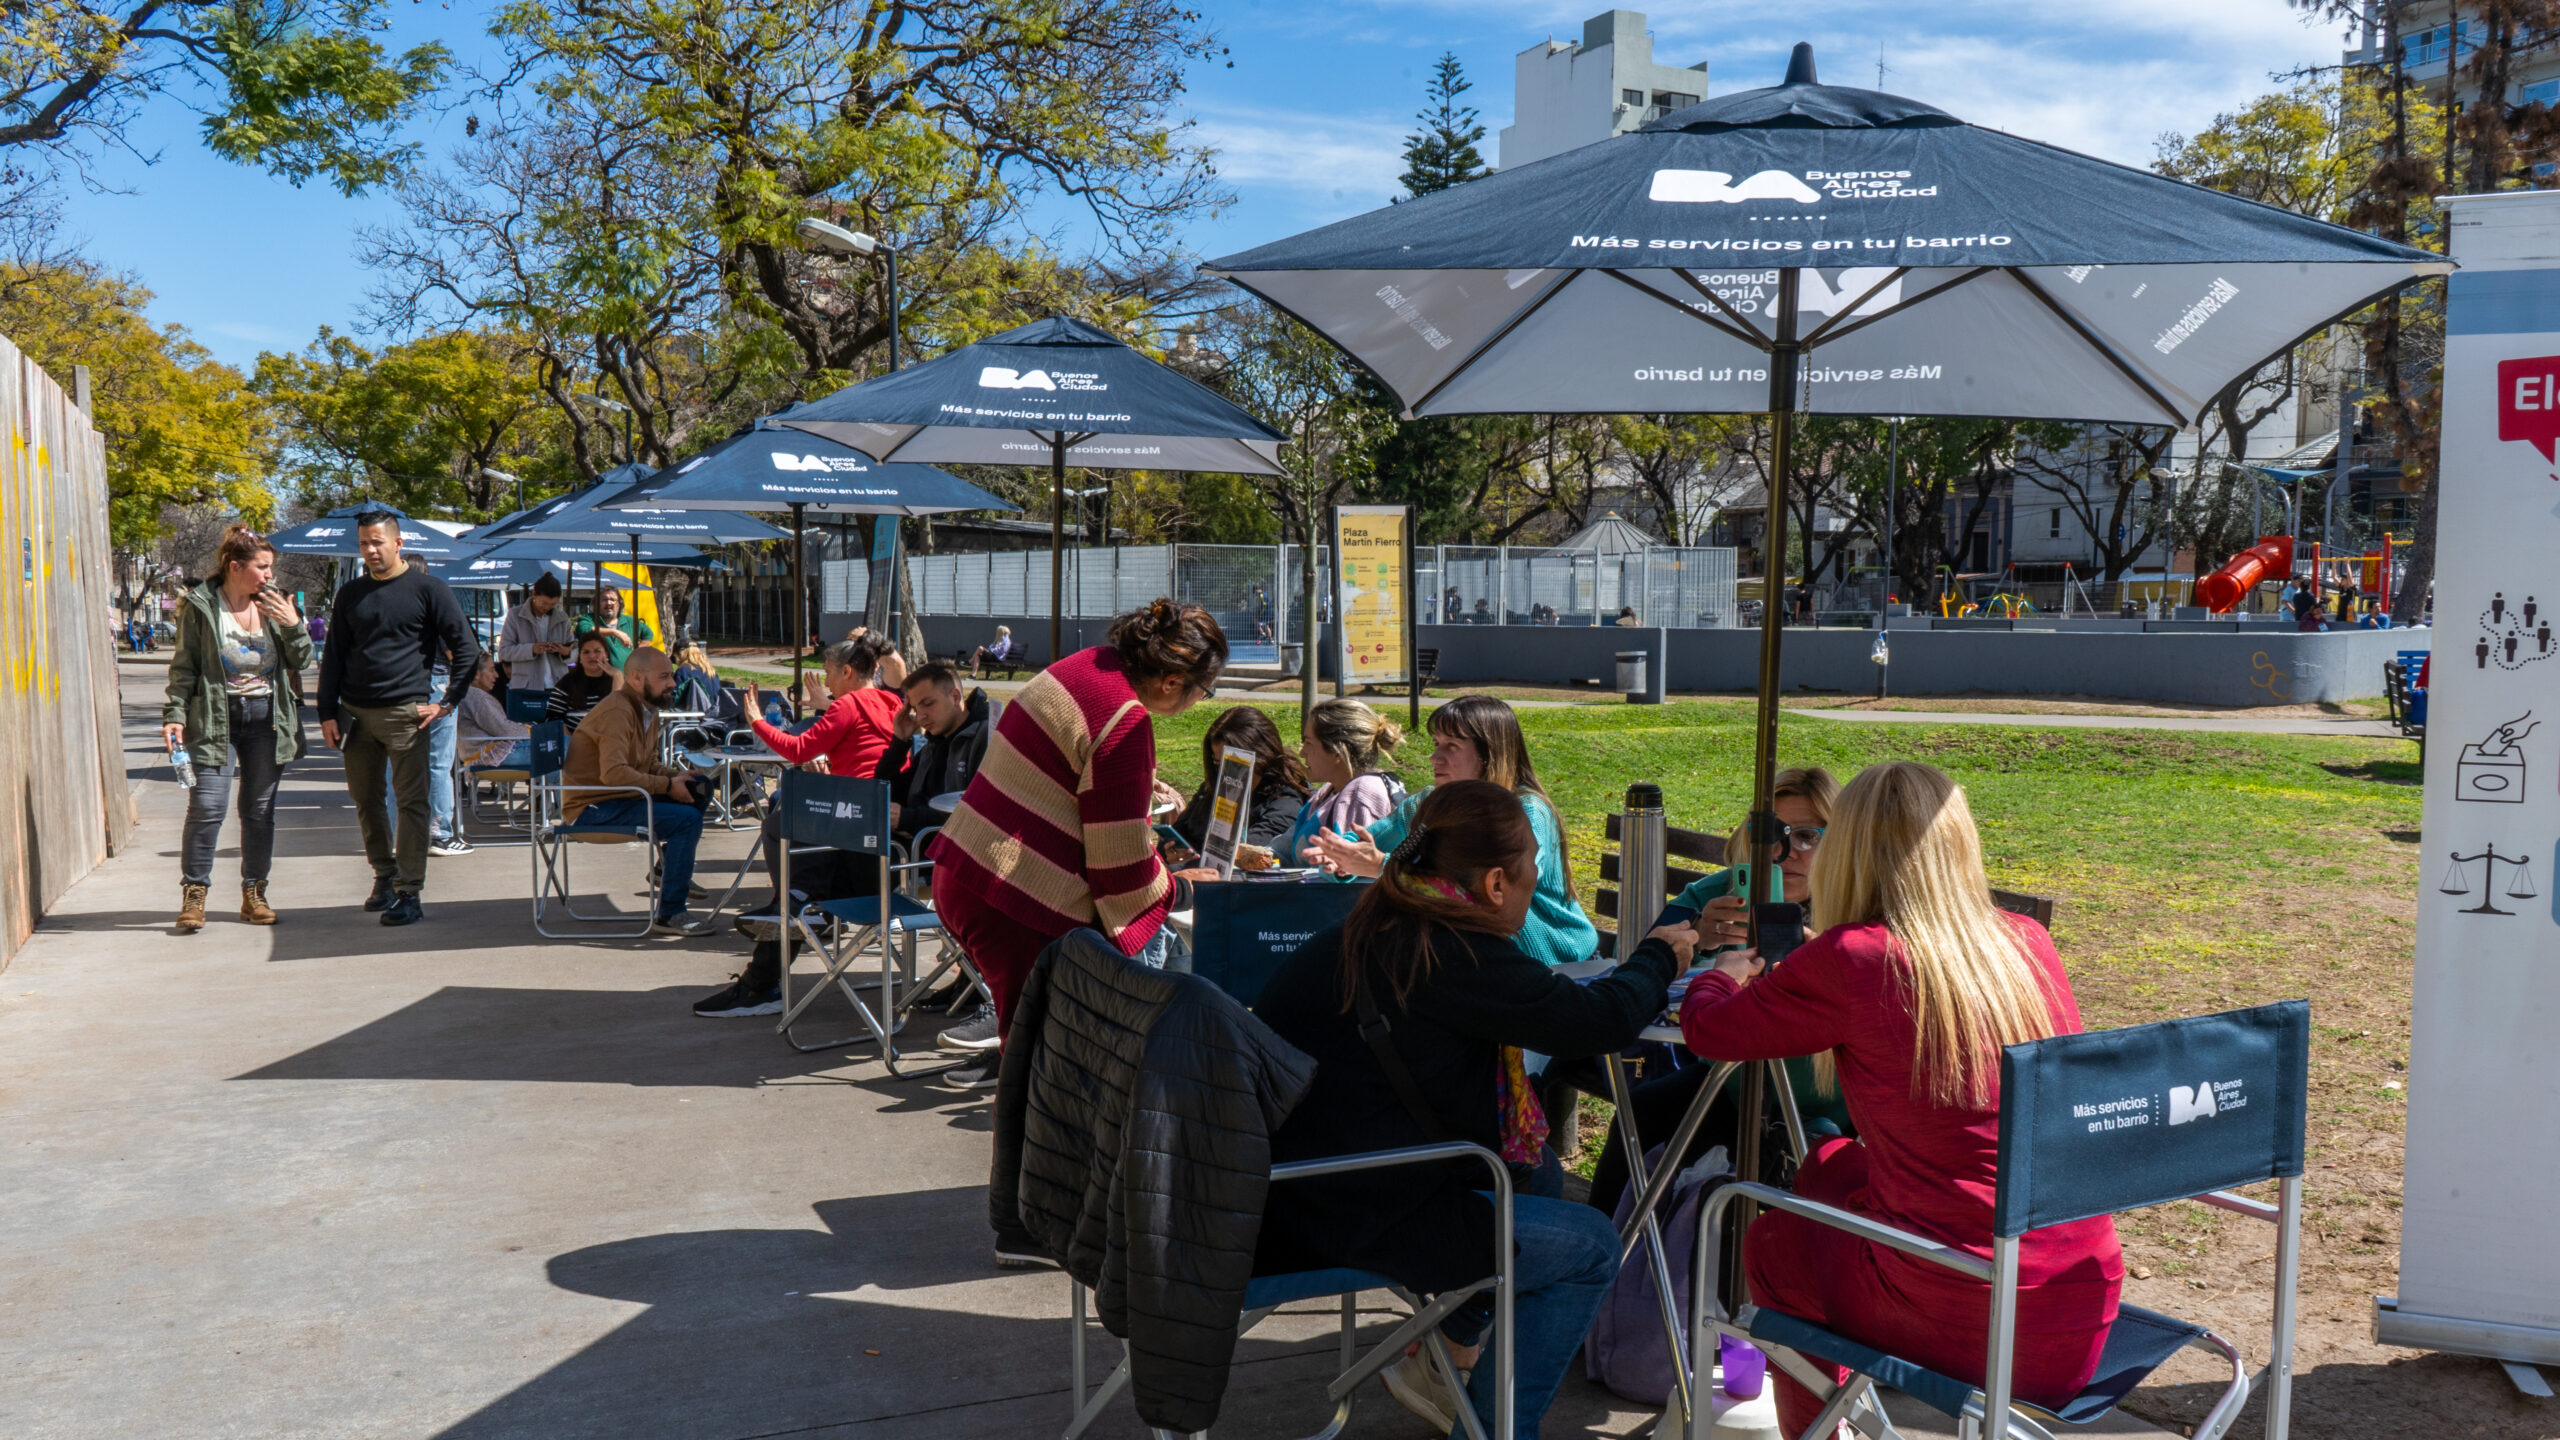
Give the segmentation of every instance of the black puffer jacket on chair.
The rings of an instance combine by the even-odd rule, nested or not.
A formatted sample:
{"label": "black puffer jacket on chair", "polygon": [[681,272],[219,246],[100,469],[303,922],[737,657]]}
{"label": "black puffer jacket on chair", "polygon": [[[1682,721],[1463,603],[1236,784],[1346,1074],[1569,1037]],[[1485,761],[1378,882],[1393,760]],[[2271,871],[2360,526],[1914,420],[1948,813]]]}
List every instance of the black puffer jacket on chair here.
{"label": "black puffer jacket on chair", "polygon": [[1220,1409],[1269,1186],[1270,1136],[1308,1090],[1315,1064],[1205,979],[1139,967],[1094,930],[1078,930],[1044,950],[1014,1006],[996,1094],[991,1216],[1000,1229],[1013,1219],[1078,1282],[1093,1288],[1103,1326],[1130,1344],[1133,1399],[1144,1423],[1184,1433],[1208,1429]]}

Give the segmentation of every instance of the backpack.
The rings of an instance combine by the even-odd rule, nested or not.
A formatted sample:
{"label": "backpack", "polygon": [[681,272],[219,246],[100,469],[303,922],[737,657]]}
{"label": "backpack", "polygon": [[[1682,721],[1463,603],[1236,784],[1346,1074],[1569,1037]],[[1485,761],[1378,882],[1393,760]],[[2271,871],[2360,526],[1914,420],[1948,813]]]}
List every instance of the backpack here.
{"label": "backpack", "polygon": [[[1641,1259],[1642,1247],[1621,1269],[1584,1342],[1586,1376],[1621,1397],[1650,1406],[1667,1406],[1674,1390],[1673,1368],[1677,1361],[1667,1349],[1652,1267]],[[1684,1349],[1688,1343],[1686,1331],[1698,1211],[1714,1181],[1727,1177],[1731,1169],[1724,1146],[1713,1147],[1674,1179],[1660,1225]],[[1623,1228],[1641,1195],[1638,1188],[1630,1183],[1618,1204],[1614,1220]],[[1648,1174],[1661,1163],[1663,1149],[1657,1145],[1647,1155]]]}

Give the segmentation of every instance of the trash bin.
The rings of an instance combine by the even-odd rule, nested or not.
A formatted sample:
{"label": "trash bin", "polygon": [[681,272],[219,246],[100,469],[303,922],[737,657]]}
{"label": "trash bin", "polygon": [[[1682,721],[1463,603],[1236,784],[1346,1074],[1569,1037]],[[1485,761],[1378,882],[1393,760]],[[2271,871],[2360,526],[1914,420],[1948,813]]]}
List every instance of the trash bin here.
{"label": "trash bin", "polygon": [[1282,674],[1287,677],[1298,677],[1301,673],[1303,664],[1304,648],[1303,643],[1284,643],[1279,646],[1279,661]]}
{"label": "trash bin", "polygon": [[1617,652],[1615,656],[1617,688],[1630,703],[1644,703],[1648,697],[1648,671],[1649,651]]}

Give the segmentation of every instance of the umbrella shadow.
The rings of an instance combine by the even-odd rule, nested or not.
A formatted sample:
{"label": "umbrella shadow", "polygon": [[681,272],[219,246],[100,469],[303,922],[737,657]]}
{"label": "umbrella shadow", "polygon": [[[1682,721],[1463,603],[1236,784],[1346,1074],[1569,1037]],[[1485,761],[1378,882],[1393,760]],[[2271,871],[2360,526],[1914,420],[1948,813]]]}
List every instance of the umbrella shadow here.
{"label": "umbrella shadow", "polygon": [[[558,1255],[547,1262],[548,1279],[564,1290],[648,1307],[612,1332],[442,1432],[438,1440],[736,1436],[784,1433],[1062,1390],[1067,1382],[1064,1325],[1060,1319],[1022,1319],[899,1304],[898,1293],[996,1278],[985,1243],[985,1189],[971,1186],[823,1201],[813,1207],[825,1229],[731,1229],[639,1236]],[[1065,1281],[1051,1274],[1057,1311],[1065,1310]]]}

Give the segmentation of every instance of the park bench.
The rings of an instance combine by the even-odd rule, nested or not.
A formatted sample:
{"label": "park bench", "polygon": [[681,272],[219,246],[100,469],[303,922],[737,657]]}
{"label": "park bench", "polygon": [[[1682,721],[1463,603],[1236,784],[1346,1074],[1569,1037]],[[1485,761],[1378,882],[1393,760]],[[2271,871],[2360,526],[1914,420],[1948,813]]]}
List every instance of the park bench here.
{"label": "park bench", "polygon": [[2384,662],[2385,694],[2391,723],[2404,736],[2418,742],[2423,756],[2425,730],[2426,694],[2415,685],[2418,667],[2403,658]]}
{"label": "park bench", "polygon": [[[989,657],[981,667],[986,678],[994,678],[994,672],[1001,668],[1004,679],[1011,680],[1018,671],[1030,668],[1022,658],[1026,648],[1017,642],[1013,655],[1005,658]],[[974,644],[964,644],[955,651],[952,662],[964,678],[970,671],[972,659],[978,647]]]}
{"label": "park bench", "polygon": [[1440,650],[1436,647],[1416,649],[1416,683],[1425,688],[1437,682],[1437,667],[1440,657]]}

